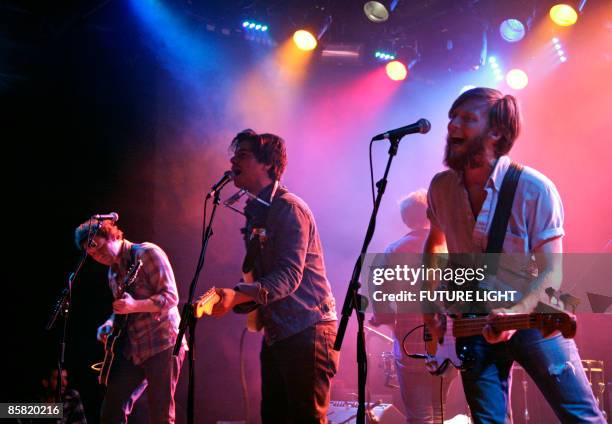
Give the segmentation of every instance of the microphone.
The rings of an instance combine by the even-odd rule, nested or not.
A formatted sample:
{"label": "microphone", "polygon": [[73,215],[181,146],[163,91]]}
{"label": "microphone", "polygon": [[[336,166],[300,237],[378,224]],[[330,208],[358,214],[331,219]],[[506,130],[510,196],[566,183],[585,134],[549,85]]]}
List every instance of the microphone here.
{"label": "microphone", "polygon": [[110,220],[114,222],[118,221],[119,217],[118,213],[114,212],[110,212],[112,213],[104,214],[98,214],[94,215],[90,218],[100,220]]}
{"label": "microphone", "polygon": [[235,176],[234,172],[230,170],[229,170],[224,173],[224,174],[220,180],[212,186],[208,194],[207,193],[207,198],[209,198],[216,194],[218,191],[222,189],[225,185],[231,181],[232,181]]}
{"label": "microphone", "polygon": [[376,141],[386,139],[399,139],[406,135],[415,133],[419,133],[424,134],[430,131],[431,125],[429,121],[425,119],[421,119],[413,124],[391,130],[387,132],[379,134],[373,137],[372,141]]}

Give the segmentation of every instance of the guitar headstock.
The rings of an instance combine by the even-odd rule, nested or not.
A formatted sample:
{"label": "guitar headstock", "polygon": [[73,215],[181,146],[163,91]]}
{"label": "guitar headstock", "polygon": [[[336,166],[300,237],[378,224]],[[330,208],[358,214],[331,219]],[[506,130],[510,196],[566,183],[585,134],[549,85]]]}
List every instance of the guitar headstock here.
{"label": "guitar headstock", "polygon": [[561,290],[557,290],[551,287],[549,287],[544,291],[548,297],[548,303],[551,305],[573,314],[575,313],[576,309],[580,302],[580,299],[568,293],[562,292]]}
{"label": "guitar headstock", "polygon": [[532,314],[535,318],[535,325],[542,333],[545,338],[556,331],[560,331],[564,338],[572,338],[575,336],[577,328],[576,319],[574,315],[566,312],[554,306],[544,304],[540,303],[536,310],[539,312]]}
{"label": "guitar headstock", "polygon": [[135,281],[141,268],[142,268],[143,264],[142,260],[139,259],[132,264],[128,270],[124,279],[121,292],[125,292]]}
{"label": "guitar headstock", "polygon": [[215,288],[213,287],[206,292],[196,300],[193,304],[194,314],[196,318],[200,318],[205,315],[211,315],[213,306],[221,300],[220,296],[216,292]]}

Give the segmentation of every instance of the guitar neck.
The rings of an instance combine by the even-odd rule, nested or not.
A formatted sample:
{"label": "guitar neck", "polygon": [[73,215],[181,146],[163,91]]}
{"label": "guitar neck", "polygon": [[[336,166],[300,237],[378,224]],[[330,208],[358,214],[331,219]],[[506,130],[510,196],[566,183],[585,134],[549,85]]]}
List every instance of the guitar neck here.
{"label": "guitar neck", "polygon": [[[536,317],[532,314],[517,314],[513,315],[499,316],[492,324],[494,329],[497,331],[516,330],[534,328],[538,328]],[[481,317],[469,318],[463,318],[455,319],[453,323],[453,335],[456,337],[468,337],[482,334],[483,328],[490,322],[486,316]]]}

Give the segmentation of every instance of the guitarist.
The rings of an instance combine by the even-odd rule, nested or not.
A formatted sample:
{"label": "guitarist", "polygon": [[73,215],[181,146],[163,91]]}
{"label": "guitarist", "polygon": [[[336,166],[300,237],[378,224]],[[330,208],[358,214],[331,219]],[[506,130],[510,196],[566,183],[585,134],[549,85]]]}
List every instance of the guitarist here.
{"label": "guitarist", "polygon": [[258,198],[248,201],[245,210],[247,221],[245,235],[248,242],[255,236],[260,249],[253,283],[239,283],[233,288],[216,289],[222,300],[213,307],[213,316],[221,316],[233,308],[241,313],[258,307],[263,325],[264,335],[260,357],[261,361],[262,389],[261,415],[263,423],[327,423],[326,414],[329,405],[331,380],[337,369],[338,353],[332,349],[336,333],[336,317],[335,302],[325,271],[322,248],[314,217],[305,202],[278,184],[286,166],[287,160],[284,139],[272,134],[257,134],[251,130],[245,130],[234,137],[230,148],[234,154],[231,159],[232,169],[236,176],[233,183],[238,187],[247,190]]}
{"label": "guitarist", "polygon": [[[450,108],[444,163],[449,169],[434,176],[428,191],[428,215],[431,225],[424,249],[425,253],[480,253],[489,251],[488,242],[495,235],[490,232],[505,175],[513,168],[508,154],[520,132],[521,121],[518,103],[514,97],[489,88],[475,88],[462,93]],[[487,325],[482,335],[457,339],[457,351],[465,347],[473,356],[473,366],[461,373],[465,393],[475,423],[502,423],[511,421],[508,405],[511,366],[515,360],[527,371],[544,395],[562,423],[605,423],[597,407],[573,340],[562,338],[560,333],[545,339],[537,329],[496,332],[492,325]],[[506,228],[500,232],[503,247],[500,252],[528,258],[534,253],[537,272],[533,279],[523,275],[527,268],[510,260],[500,259],[498,276],[507,267],[515,277],[514,285],[524,294],[521,300],[505,309],[494,309],[489,316],[533,312],[538,302],[545,298],[545,288],[552,287],[558,289],[561,283],[563,220],[563,209],[560,197],[553,183],[538,171],[524,166],[516,187],[513,200],[507,202],[510,213]],[[438,315],[426,314],[425,321],[433,335],[442,336],[443,330]]]}
{"label": "guitarist", "polygon": [[[133,405],[146,388],[150,423],[173,423],[175,416],[174,393],[184,353],[175,358],[172,353],[177,334],[180,318],[177,307],[178,293],[172,268],[164,251],[155,244],[149,243],[136,244],[124,239],[122,231],[110,220],[84,222],[75,231],[75,244],[86,251],[94,260],[109,267],[108,272],[109,286],[115,298],[112,316],[98,329],[97,340],[104,341],[113,328],[115,316],[129,314],[126,323],[117,341],[108,379],[106,392],[101,413],[101,423],[126,423]],[[134,282],[122,296],[118,297],[128,269],[139,260],[143,262]]]}

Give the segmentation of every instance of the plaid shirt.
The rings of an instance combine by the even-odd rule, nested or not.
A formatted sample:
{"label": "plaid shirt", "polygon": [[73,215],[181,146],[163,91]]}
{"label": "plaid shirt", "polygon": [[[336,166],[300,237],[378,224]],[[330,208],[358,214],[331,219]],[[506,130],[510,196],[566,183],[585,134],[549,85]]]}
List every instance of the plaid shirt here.
{"label": "plaid shirt", "polygon": [[143,264],[134,282],[128,291],[134,299],[150,299],[161,308],[160,312],[154,313],[146,312],[129,314],[126,327],[127,343],[123,343],[123,353],[125,357],[132,360],[137,366],[152,356],[173,346],[176,340],[180,318],[177,306],[178,302],[178,292],[173,272],[167,256],[159,246],[151,243],[134,244],[124,239],[121,250],[119,263],[111,265],[108,272],[109,285],[116,300],[119,294],[119,285],[123,283],[128,269],[132,263],[131,249],[134,248],[134,261],[140,259]]}

